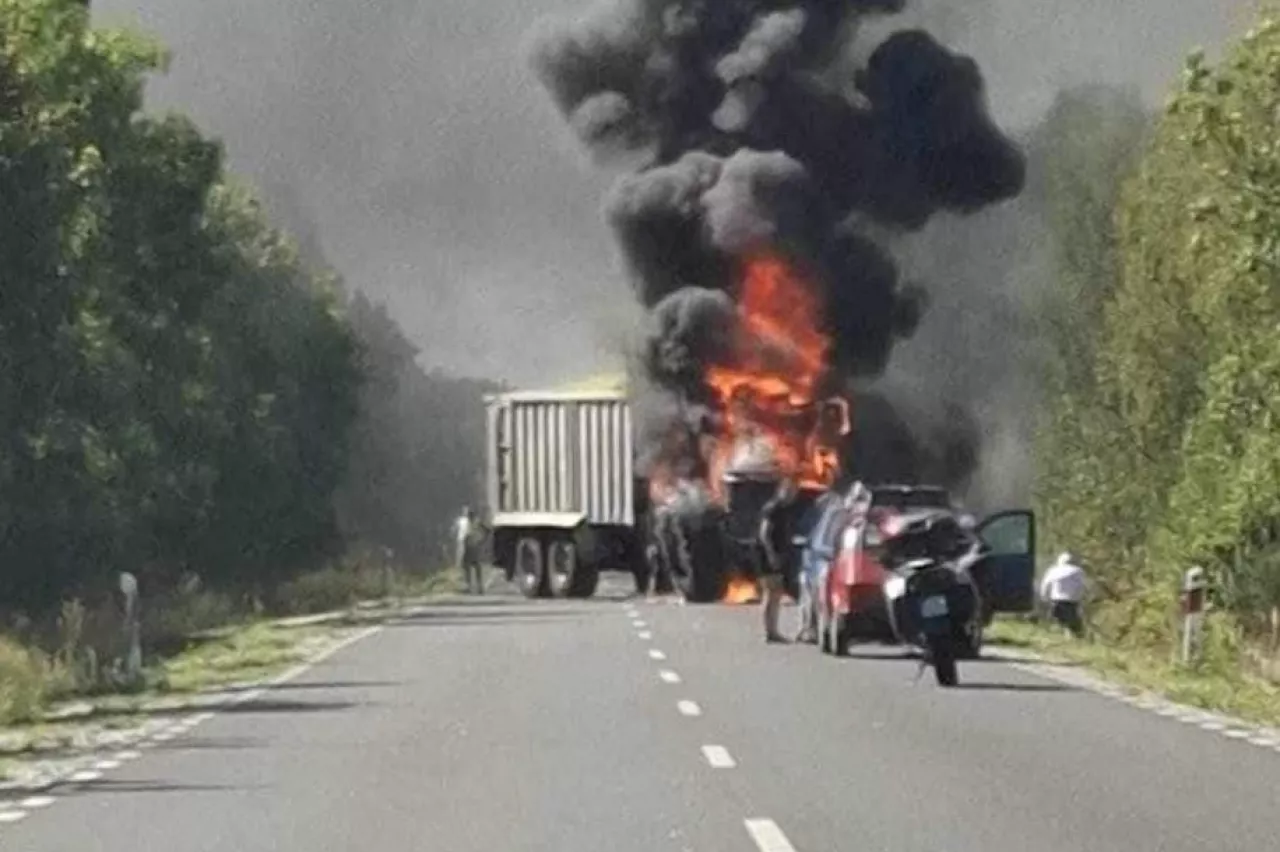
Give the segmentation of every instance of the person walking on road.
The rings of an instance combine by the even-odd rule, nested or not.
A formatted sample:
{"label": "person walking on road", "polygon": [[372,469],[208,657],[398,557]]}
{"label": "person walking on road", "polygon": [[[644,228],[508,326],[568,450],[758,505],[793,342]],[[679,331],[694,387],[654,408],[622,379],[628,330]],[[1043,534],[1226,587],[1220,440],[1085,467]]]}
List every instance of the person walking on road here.
{"label": "person walking on road", "polygon": [[457,566],[466,579],[468,590],[471,594],[484,595],[484,579],[477,540],[478,532],[474,510],[468,506],[464,506],[460,515],[455,522],[455,541]]}
{"label": "person walking on road", "polygon": [[1075,563],[1070,553],[1063,552],[1045,574],[1041,581],[1040,596],[1050,607],[1051,617],[1078,639],[1084,635],[1084,628],[1081,613],[1081,605],[1087,590],[1087,578],[1082,568]]}
{"label": "person walking on road", "polygon": [[800,520],[799,516],[802,506],[797,499],[798,490],[793,480],[785,477],[780,483],[774,497],[763,508],[758,537],[764,556],[760,579],[765,593],[763,612],[766,641],[770,643],[785,643],[786,639],[779,630],[779,611],[786,580],[794,569],[794,550],[792,538]]}

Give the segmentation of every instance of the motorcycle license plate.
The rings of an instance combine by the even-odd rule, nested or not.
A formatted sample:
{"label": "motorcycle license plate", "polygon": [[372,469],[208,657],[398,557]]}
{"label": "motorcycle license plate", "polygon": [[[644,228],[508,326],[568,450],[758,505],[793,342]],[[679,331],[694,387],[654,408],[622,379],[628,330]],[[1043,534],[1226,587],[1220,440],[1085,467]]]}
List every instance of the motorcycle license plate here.
{"label": "motorcycle license plate", "polygon": [[947,601],[945,596],[937,595],[925,598],[921,604],[921,616],[924,618],[933,618],[948,615],[948,610]]}

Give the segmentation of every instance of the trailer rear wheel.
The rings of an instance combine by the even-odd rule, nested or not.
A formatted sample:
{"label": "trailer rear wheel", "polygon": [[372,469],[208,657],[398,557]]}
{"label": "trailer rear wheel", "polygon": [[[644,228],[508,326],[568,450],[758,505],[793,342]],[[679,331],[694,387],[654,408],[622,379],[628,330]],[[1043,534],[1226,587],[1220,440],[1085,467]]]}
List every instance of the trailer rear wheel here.
{"label": "trailer rear wheel", "polygon": [[559,598],[569,596],[578,563],[578,554],[573,542],[567,538],[557,536],[550,539],[547,546],[547,583],[550,596]]}
{"label": "trailer rear wheel", "polygon": [[515,579],[522,594],[529,599],[542,596],[545,587],[544,568],[542,545],[538,538],[531,537],[522,537],[517,544],[515,554]]}

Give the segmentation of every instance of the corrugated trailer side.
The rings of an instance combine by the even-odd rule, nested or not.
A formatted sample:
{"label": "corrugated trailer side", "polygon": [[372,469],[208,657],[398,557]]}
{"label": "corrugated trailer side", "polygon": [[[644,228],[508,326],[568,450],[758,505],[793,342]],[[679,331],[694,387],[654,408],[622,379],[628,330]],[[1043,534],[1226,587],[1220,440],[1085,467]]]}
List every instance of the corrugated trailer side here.
{"label": "corrugated trailer side", "polygon": [[502,515],[544,515],[552,522],[567,514],[581,515],[588,525],[632,525],[635,520],[634,487],[634,453],[630,407],[623,393],[552,393],[520,392],[489,397],[489,502],[498,524]]}
{"label": "corrugated trailer side", "polygon": [[524,391],[487,396],[488,502],[495,538],[495,557],[527,595],[591,595],[600,571],[610,560],[629,562],[635,547],[637,512],[632,416],[624,391]]}

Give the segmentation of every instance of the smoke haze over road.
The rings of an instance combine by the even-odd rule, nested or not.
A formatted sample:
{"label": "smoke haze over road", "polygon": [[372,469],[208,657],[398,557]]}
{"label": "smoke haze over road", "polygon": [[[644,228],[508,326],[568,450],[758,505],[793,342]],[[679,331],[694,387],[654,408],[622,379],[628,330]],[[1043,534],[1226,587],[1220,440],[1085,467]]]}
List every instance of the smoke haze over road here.
{"label": "smoke haze over road", "polygon": [[[521,50],[526,32],[543,14],[581,9],[578,0],[439,0],[418,4],[397,0],[357,3],[334,0],[94,0],[98,22],[136,24],[162,39],[174,52],[171,70],[148,89],[151,107],[182,109],[227,143],[231,167],[257,181],[275,207],[287,207],[293,230],[312,228],[326,255],[353,286],[389,304],[395,317],[424,349],[423,361],[449,370],[538,384],[600,368],[585,357],[607,361],[638,317],[599,213],[599,200],[611,181],[584,162],[526,68]],[[1221,39],[1252,4],[1243,0],[994,0],[961,4],[922,0],[893,24],[906,26],[917,12],[982,66],[993,116],[1005,128],[1033,123],[1060,85],[1086,81],[1135,82],[1153,99],[1162,95],[1188,47]]]}

